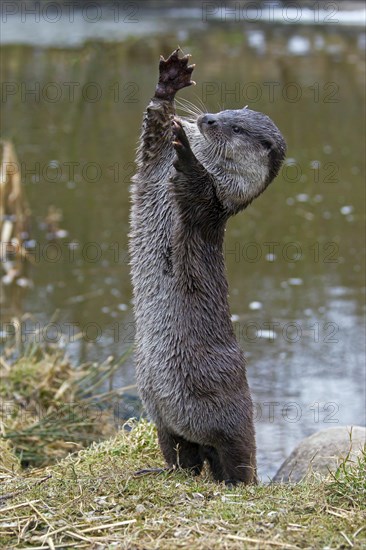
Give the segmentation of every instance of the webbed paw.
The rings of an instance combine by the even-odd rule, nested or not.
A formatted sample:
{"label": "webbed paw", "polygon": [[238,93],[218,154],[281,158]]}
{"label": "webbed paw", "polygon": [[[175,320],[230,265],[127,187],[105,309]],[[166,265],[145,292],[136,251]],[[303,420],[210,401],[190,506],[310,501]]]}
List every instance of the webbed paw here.
{"label": "webbed paw", "polygon": [[170,100],[173,99],[177,91],[185,87],[196,84],[191,79],[191,75],[195,66],[196,65],[188,65],[190,55],[185,55],[180,58],[178,54],[181,50],[178,48],[165,60],[161,55],[159,66],[159,81],[155,93],[155,97],[162,99]]}

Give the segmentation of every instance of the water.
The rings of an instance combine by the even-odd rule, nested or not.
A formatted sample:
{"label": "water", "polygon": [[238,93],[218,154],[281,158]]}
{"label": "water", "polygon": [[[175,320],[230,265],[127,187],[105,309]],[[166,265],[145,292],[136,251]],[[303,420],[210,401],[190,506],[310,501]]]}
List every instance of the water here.
{"label": "water", "polygon": [[[197,86],[180,94],[198,105],[202,100],[209,111],[247,106],[267,113],[280,127],[288,143],[288,159],[279,177],[253,205],[229,222],[225,247],[234,327],[248,359],[248,374],[256,408],[259,470],[263,480],[275,473],[281,462],[302,438],[320,429],[339,424],[365,424],[364,392],[365,388],[363,321],[364,285],[364,174],[365,166],[363,130],[365,30],[355,24],[354,12],[335,21],[282,25],[279,21],[236,21],[214,16],[204,20],[196,13],[174,11],[164,17],[140,10],[137,23],[115,22],[109,13],[94,25],[76,10],[74,23],[64,17],[57,23],[22,21],[20,14],[8,18],[3,32],[2,95],[2,135],[13,140],[21,163],[23,184],[32,210],[32,236],[37,242],[30,274],[34,288],[3,287],[3,333],[12,317],[21,318],[25,341],[36,328],[42,341],[53,340],[65,346],[75,363],[120,356],[133,340],[133,323],[127,249],[129,187],[142,113],[155,87],[159,54],[167,54],[178,44],[193,56]],[[48,241],[43,223],[51,205],[63,211],[59,228],[65,231],[64,238]],[[115,387],[134,383],[133,356],[114,379]]]}

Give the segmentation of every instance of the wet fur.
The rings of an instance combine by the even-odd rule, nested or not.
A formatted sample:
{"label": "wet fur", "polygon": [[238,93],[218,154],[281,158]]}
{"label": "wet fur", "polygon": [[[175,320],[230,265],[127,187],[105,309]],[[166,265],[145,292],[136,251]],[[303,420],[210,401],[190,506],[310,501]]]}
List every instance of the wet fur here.
{"label": "wet fur", "polygon": [[[149,104],[145,113],[137,159],[138,170],[133,180],[130,247],[136,326],[136,363],[138,387],[147,411],[157,426],[161,449],[169,466],[187,468],[198,474],[205,459],[209,462],[214,478],[220,481],[249,483],[256,481],[256,452],[252,402],[247,382],[244,356],[236,340],[231,322],[227,297],[228,291],[222,247],[226,222],[231,215],[244,208],[265,189],[279,169],[285,150],[284,139],[268,117],[250,110],[226,111],[216,114],[217,124],[207,124],[204,113],[193,120],[191,116],[176,122],[172,129],[172,120],[175,115],[174,94],[171,90],[164,97],[164,83],[159,82],[156,94]],[[230,129],[234,123],[247,128],[242,134],[234,135]],[[171,65],[162,66],[161,72],[176,69],[176,57]]]}

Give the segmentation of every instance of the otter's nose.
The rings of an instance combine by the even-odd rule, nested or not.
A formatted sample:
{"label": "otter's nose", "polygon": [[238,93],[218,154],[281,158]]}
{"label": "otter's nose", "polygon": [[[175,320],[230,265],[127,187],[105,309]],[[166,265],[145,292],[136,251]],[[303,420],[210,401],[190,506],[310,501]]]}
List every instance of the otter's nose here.
{"label": "otter's nose", "polygon": [[207,114],[203,116],[200,121],[201,123],[206,124],[210,126],[213,126],[217,124],[217,119],[215,115],[209,114]]}

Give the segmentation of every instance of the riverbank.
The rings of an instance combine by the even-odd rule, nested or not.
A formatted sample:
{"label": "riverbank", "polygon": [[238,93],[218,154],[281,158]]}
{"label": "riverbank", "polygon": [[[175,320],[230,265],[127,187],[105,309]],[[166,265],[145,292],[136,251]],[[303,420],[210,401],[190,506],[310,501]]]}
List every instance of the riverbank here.
{"label": "riverbank", "polygon": [[233,548],[284,549],[309,548],[361,548],[366,542],[365,515],[366,491],[364,472],[366,465],[365,454],[358,464],[344,464],[334,478],[320,479],[313,477],[297,485],[272,484],[231,489],[213,482],[207,472],[196,479],[182,472],[134,476],[134,472],[141,468],[163,466],[154,427],[146,421],[132,421],[116,437],[73,454],[49,467],[22,472],[16,459],[1,468],[1,495],[0,546],[5,548],[114,548],[155,549],[187,548],[198,549]]}
{"label": "riverbank", "polygon": [[103,364],[89,364],[73,367],[59,348],[42,348],[33,344],[25,349],[7,347],[1,359],[0,372],[1,381],[0,402],[2,414],[0,422],[0,548],[99,548],[153,549],[190,548],[195,549],[236,548],[318,548],[359,548],[366,544],[366,453],[353,461],[348,457],[335,474],[324,478],[313,476],[298,484],[269,484],[231,489],[213,482],[208,471],[195,478],[181,471],[159,474],[133,475],[139,469],[164,466],[154,426],[145,420],[123,422],[108,405],[119,397],[117,392],[101,392],[100,388],[124,359],[117,362],[111,358]]}
{"label": "riverbank", "polygon": [[231,489],[213,482],[207,471],[196,479],[182,472],[133,476],[137,469],[164,466],[154,426],[144,420],[133,420],[122,426],[107,404],[116,395],[97,391],[107,378],[112,376],[118,364],[111,359],[103,364],[87,364],[75,369],[58,348],[42,349],[33,344],[21,352],[11,349],[6,349],[1,362],[1,408],[2,412],[0,448],[0,546],[4,548],[114,548],[200,548],[344,548],[366,543],[365,515],[366,485],[364,474],[366,467],[365,454],[355,465],[348,461],[339,469],[337,475],[324,479],[313,477],[297,485],[272,484]]}

